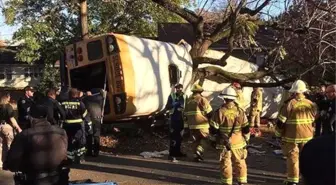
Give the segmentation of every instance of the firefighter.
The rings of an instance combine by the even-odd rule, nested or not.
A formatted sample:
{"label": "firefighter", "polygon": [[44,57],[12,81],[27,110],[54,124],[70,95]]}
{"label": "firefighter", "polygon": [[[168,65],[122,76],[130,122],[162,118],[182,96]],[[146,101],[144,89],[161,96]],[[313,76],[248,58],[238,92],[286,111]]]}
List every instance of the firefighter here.
{"label": "firefighter", "polygon": [[256,135],[259,133],[260,122],[260,118],[262,109],[262,92],[261,88],[253,88],[253,90],[251,94],[251,98],[250,113],[250,126],[251,128],[254,127],[253,130]]}
{"label": "firefighter", "polygon": [[215,138],[216,142],[216,148],[222,151],[220,155],[220,165],[221,183],[227,185],[231,185],[233,182],[233,174],[232,165],[236,172],[237,180],[240,185],[247,183],[247,168],[245,160],[247,156],[247,152],[246,148],[249,138],[249,125],[247,117],[245,114],[244,110],[239,107],[235,101],[237,97],[236,91],[231,87],[226,87],[222,92],[220,96],[224,99],[224,103],[221,108],[214,112],[214,114],[210,123],[210,132],[211,138]]}
{"label": "firefighter", "polygon": [[306,143],[313,138],[313,124],[317,110],[317,106],[309,100],[305,98],[303,93],[307,91],[306,84],[302,80],[298,80],[293,83],[291,88],[288,92],[295,93],[295,97],[282,107],[278,116],[275,133],[277,137],[280,137],[283,143],[282,147],[283,153],[287,158],[287,185],[297,185],[299,181],[299,154],[305,144]]}
{"label": "firefighter", "polygon": [[84,103],[79,99],[80,92],[76,88],[72,88],[69,93],[69,99],[61,103],[64,108],[66,113],[66,117],[63,126],[64,130],[65,129],[68,136],[68,157],[72,162],[79,163],[84,160],[84,155],[86,151],[85,145],[86,145],[86,134],[92,132],[92,126],[90,118],[88,112],[85,107]]}
{"label": "firefighter", "polygon": [[21,97],[18,102],[18,122],[21,129],[23,130],[30,127],[30,118],[29,114],[30,108],[34,102],[33,98],[34,94],[35,91],[33,87],[29,86],[26,86],[24,89],[25,93],[24,97]]}
{"label": "firefighter", "polygon": [[235,90],[237,94],[237,99],[235,100],[239,107],[243,109],[245,112],[245,101],[242,88],[240,84],[236,82],[232,83],[232,86]]}
{"label": "firefighter", "polygon": [[46,120],[47,112],[47,107],[42,103],[36,103],[31,106],[31,123],[30,127],[16,135],[11,146],[4,164],[4,170],[9,170],[13,172],[20,172],[15,174],[15,184],[30,185],[64,185],[68,184],[68,177],[69,169],[64,169],[64,165],[67,158],[66,154],[68,142],[66,132],[57,126],[53,126]]}
{"label": "firefighter", "polygon": [[170,144],[169,155],[169,159],[174,160],[176,156],[177,157],[184,157],[187,155],[181,152],[181,145],[184,127],[184,118],[183,114],[185,103],[186,98],[183,92],[182,93],[183,85],[178,83],[175,87],[175,92],[171,94],[168,98],[168,100],[166,106],[166,110],[169,110],[170,120]]}
{"label": "firefighter", "polygon": [[203,161],[204,147],[206,143],[206,139],[209,133],[209,121],[211,117],[212,112],[212,108],[210,104],[206,98],[202,97],[201,93],[203,92],[203,89],[200,85],[196,84],[192,86],[191,90],[193,93],[190,98],[186,101],[185,114],[193,141],[194,161],[198,162]]}

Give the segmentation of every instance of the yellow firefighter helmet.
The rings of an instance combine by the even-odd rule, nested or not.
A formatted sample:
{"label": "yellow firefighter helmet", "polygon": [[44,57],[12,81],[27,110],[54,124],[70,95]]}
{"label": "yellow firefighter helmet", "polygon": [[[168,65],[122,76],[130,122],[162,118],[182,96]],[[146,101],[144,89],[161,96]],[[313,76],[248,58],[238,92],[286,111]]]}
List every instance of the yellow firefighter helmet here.
{"label": "yellow firefighter helmet", "polygon": [[204,91],[202,87],[203,86],[201,86],[198,84],[194,84],[191,89],[192,92],[203,92]]}
{"label": "yellow firefighter helmet", "polygon": [[298,80],[296,81],[292,84],[290,91],[289,89],[289,92],[294,93],[303,93],[309,90],[307,89],[306,84],[305,82],[301,80]]}

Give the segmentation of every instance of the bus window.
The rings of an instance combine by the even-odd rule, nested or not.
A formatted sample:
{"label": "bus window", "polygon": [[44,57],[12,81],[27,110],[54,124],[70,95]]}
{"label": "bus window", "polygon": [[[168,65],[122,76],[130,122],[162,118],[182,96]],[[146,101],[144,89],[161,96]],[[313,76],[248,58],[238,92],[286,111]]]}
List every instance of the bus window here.
{"label": "bus window", "polygon": [[103,58],[103,54],[102,43],[100,40],[95,40],[97,41],[88,42],[87,44],[88,58],[90,61],[97,60]]}
{"label": "bus window", "polygon": [[172,86],[178,83],[179,82],[180,72],[177,66],[173,64],[172,64],[168,66],[169,74],[170,85]]}

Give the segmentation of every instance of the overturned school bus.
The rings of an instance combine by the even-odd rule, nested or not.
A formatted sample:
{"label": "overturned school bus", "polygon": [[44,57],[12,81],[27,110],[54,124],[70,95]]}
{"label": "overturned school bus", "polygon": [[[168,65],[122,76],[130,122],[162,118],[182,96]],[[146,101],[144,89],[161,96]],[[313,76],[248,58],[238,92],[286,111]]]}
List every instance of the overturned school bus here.
{"label": "overturned school bus", "polygon": [[[190,95],[190,84],[192,73],[192,60],[186,47],[174,44],[119,34],[110,33],[94,37],[66,46],[64,60],[63,72],[65,72],[63,76],[70,87],[74,87],[84,91],[88,91],[94,89],[105,89],[107,94],[104,112],[104,121],[114,121],[145,116],[151,116],[160,113],[164,108],[168,98],[173,89],[173,84],[180,83],[184,85],[184,90]],[[234,72],[240,71],[239,66],[243,69],[242,72],[250,72],[258,69],[252,64],[230,56],[228,64],[224,69]],[[207,80],[204,85],[205,89],[204,93],[215,105],[221,104],[214,98],[216,93],[229,84],[218,84]],[[245,88],[244,92],[247,102],[249,102],[251,88]],[[224,53],[214,51],[210,51],[206,54],[216,57]]]}

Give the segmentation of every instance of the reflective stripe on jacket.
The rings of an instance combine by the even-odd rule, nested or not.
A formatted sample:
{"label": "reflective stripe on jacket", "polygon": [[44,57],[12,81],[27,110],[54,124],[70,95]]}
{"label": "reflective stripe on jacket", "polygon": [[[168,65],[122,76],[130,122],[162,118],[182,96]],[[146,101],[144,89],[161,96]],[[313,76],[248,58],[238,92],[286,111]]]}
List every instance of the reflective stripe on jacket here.
{"label": "reflective stripe on jacket", "polygon": [[205,116],[208,114],[212,111],[212,108],[208,100],[200,95],[201,94],[197,94],[193,95],[187,100],[184,114],[187,118],[187,121],[190,129],[205,129],[209,128],[209,121],[207,117]]}
{"label": "reflective stripe on jacket", "polygon": [[65,101],[61,103],[65,110],[66,114],[66,116],[65,123],[70,124],[80,123],[79,124],[83,123],[84,120],[87,125],[92,125],[92,123],[90,117],[86,108],[85,107],[84,103],[77,99],[70,99],[72,100]]}
{"label": "reflective stripe on jacket", "polygon": [[313,123],[315,119],[315,116],[317,112],[317,106],[309,100],[303,97],[293,99],[286,104],[282,107],[278,116],[278,121],[283,124],[279,127],[276,127],[276,136],[281,137],[283,141],[293,143],[300,143],[307,142],[313,138]]}
{"label": "reflective stripe on jacket", "polygon": [[[228,141],[231,147],[231,149],[237,149],[244,148],[247,144],[244,138],[242,130],[249,130],[249,125],[247,117],[243,109],[239,108],[236,104],[230,105],[232,106],[225,105],[215,112],[212,119],[211,126],[215,129],[217,129],[219,134],[217,138],[217,143],[216,148],[219,149],[223,149],[225,141]],[[231,137],[229,135],[231,132],[233,128],[233,131]],[[244,133],[247,134],[249,133]]]}

